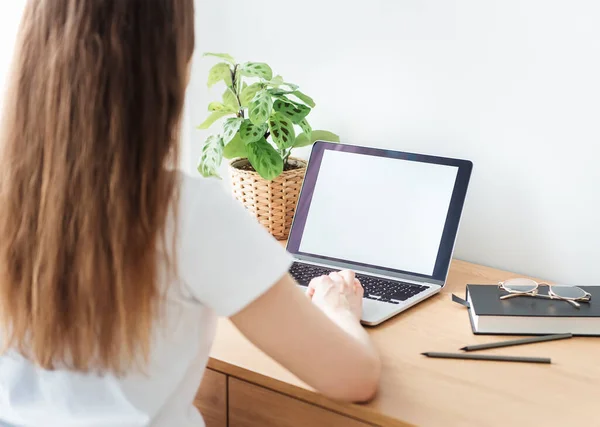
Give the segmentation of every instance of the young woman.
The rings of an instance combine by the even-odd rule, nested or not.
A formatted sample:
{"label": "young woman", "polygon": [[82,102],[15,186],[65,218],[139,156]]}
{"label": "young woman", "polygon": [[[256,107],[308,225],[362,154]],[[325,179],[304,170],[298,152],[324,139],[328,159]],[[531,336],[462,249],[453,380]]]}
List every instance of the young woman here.
{"label": "young woman", "polygon": [[[192,402],[205,369],[218,316],[228,316],[246,337],[309,385],[337,400],[367,400],[375,394],[381,369],[378,355],[360,325],[362,288],[349,271],[314,280],[306,297],[287,274],[290,256],[214,182],[177,174],[179,126],[194,41],[192,0],[29,0],[23,17],[4,114],[0,144],[0,343],[0,426],[199,426],[203,422]],[[338,206],[341,215],[352,206]]]}

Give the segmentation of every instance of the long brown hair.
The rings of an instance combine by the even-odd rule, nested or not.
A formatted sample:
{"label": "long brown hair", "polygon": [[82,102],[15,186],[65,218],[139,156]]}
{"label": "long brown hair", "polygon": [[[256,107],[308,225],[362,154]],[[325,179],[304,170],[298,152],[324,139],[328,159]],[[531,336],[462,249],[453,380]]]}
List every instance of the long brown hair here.
{"label": "long brown hair", "polygon": [[7,98],[3,107],[4,117],[0,147],[0,326],[5,349],[15,349],[43,368],[123,373],[133,365],[148,361],[153,327],[157,319],[163,295],[160,279],[162,265],[173,265],[173,256],[164,259],[161,245],[166,246],[166,225],[178,195],[178,177],[166,166],[177,163],[179,130],[189,63],[194,47],[193,0],[29,0],[22,20]]}

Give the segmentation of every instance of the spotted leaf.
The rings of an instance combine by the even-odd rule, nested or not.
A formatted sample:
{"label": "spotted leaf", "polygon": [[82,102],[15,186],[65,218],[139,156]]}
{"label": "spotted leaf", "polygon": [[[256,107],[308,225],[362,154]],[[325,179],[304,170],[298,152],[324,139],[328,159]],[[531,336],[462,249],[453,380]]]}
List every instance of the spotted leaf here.
{"label": "spotted leaf", "polygon": [[250,62],[243,64],[239,71],[244,75],[254,77],[258,77],[263,79],[269,81],[273,78],[273,73],[271,67],[265,63]]}
{"label": "spotted leaf", "polygon": [[279,112],[275,112],[269,119],[269,126],[272,138],[275,143],[280,150],[284,150],[293,146],[295,139],[295,132],[294,125],[291,119]]}
{"label": "spotted leaf", "polygon": [[224,147],[222,138],[219,136],[212,136],[208,137],[202,150],[201,156],[199,160],[198,171],[205,177],[219,177],[217,170],[221,163],[223,156],[223,149]]}
{"label": "spotted leaf", "polygon": [[312,128],[305,118],[298,124],[300,126],[302,130],[304,135],[306,135],[309,140],[312,138]]}
{"label": "spotted leaf", "polygon": [[291,103],[283,99],[279,99],[275,101],[274,106],[275,111],[280,113],[292,120],[293,124],[298,124],[310,113],[311,109],[304,105]]}
{"label": "spotted leaf", "polygon": [[249,118],[254,124],[259,125],[266,122],[271,114],[273,106],[273,100],[270,94],[265,90],[263,90],[257,93],[249,105]]}
{"label": "spotted leaf", "polygon": [[282,97],[285,95],[291,94],[294,92],[292,91],[286,90],[279,88],[270,88],[272,89],[268,89],[268,91],[272,96],[277,97]]}
{"label": "spotted leaf", "polygon": [[256,125],[249,120],[244,120],[240,128],[240,136],[243,141],[247,144],[258,140],[264,137],[268,127],[267,123],[263,123],[259,125]]}
{"label": "spotted leaf", "polygon": [[208,111],[211,112],[219,112],[232,113],[236,111],[235,109],[228,106],[222,103],[218,102],[211,102],[208,107]]}
{"label": "spotted leaf", "polygon": [[277,151],[263,138],[262,138],[247,145],[248,159],[258,174],[263,178],[267,180],[272,180],[281,174],[283,170],[283,160]]}
{"label": "spotted leaf", "polygon": [[230,118],[225,121],[223,127],[223,134],[222,138],[224,144],[228,144],[234,137],[237,134],[244,119],[236,117],[237,118]]}
{"label": "spotted leaf", "polygon": [[258,92],[264,88],[264,85],[260,83],[255,83],[251,85],[246,87],[242,91],[240,96],[241,106],[244,107],[248,107]]}
{"label": "spotted leaf", "polygon": [[232,83],[230,66],[226,63],[219,63],[212,67],[209,72],[208,83],[208,87],[211,87],[218,82],[223,81],[230,87]]}

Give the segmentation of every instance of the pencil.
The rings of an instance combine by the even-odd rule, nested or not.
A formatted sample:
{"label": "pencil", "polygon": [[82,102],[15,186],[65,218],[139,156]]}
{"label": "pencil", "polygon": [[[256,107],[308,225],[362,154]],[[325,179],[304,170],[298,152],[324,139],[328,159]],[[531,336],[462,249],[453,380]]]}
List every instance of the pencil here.
{"label": "pencil", "polygon": [[445,353],[427,352],[422,354],[422,355],[433,358],[459,359],[470,360],[495,361],[508,362],[534,363],[547,364],[551,364],[551,359],[549,358],[520,357],[510,356],[482,355],[459,353]]}
{"label": "pencil", "polygon": [[497,348],[529,344],[550,341],[566,339],[572,338],[574,336],[569,333],[563,334],[548,335],[515,340],[476,345],[467,346],[460,349],[469,352]]}

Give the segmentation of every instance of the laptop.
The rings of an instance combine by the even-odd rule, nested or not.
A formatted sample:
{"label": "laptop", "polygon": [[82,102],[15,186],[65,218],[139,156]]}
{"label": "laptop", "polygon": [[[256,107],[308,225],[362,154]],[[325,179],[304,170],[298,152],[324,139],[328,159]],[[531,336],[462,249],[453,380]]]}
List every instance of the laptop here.
{"label": "laptop", "polygon": [[470,161],[318,141],[313,147],[286,249],[296,258],[289,272],[301,287],[306,287],[313,278],[344,269],[354,270],[364,289],[362,324],[377,325],[441,291],[445,284],[451,261],[472,169]]}

